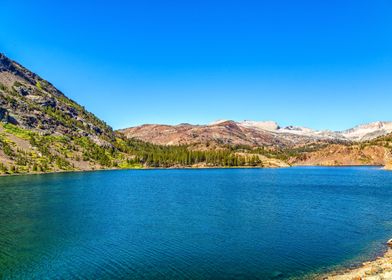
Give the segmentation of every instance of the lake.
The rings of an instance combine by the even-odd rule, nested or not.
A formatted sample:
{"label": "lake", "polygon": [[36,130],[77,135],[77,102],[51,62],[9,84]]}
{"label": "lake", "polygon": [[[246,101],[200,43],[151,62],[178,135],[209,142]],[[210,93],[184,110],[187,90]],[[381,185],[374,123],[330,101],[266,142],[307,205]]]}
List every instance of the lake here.
{"label": "lake", "polygon": [[275,169],[206,169],[105,171],[5,177],[0,177],[0,278],[9,279],[287,279],[293,277],[302,277],[361,262],[382,252],[386,240],[392,237],[392,173],[375,167],[298,167]]}

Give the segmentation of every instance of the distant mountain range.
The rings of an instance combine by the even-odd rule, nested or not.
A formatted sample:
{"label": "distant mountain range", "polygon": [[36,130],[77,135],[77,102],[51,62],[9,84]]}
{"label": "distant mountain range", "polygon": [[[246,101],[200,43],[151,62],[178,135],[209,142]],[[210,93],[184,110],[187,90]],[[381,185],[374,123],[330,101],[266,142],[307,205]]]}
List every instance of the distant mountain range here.
{"label": "distant mountain range", "polygon": [[270,121],[251,121],[247,120],[239,122],[228,120],[220,120],[206,125],[195,125],[187,124],[171,125],[149,124],[129,128],[120,130],[120,132],[131,138],[135,138],[152,143],[164,145],[197,144],[219,144],[240,145],[263,146],[292,147],[302,146],[311,143],[329,143],[352,142],[359,142],[368,141],[388,134],[392,132],[392,122],[384,122],[380,121],[361,125],[343,131],[313,130],[309,128],[297,126],[291,126],[281,127],[276,122]]}

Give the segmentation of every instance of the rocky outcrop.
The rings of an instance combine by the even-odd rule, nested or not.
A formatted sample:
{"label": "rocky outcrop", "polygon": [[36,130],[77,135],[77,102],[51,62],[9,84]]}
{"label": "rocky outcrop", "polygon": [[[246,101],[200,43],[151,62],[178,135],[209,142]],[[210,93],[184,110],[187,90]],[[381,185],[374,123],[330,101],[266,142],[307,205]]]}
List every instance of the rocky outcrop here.
{"label": "rocky outcrop", "polygon": [[10,123],[15,125],[19,124],[18,123],[15,118],[10,115],[7,109],[1,108],[0,106],[0,122],[6,123]]}
{"label": "rocky outcrop", "polygon": [[8,122],[9,118],[9,115],[7,110],[3,108],[0,107],[0,121],[3,122]]}

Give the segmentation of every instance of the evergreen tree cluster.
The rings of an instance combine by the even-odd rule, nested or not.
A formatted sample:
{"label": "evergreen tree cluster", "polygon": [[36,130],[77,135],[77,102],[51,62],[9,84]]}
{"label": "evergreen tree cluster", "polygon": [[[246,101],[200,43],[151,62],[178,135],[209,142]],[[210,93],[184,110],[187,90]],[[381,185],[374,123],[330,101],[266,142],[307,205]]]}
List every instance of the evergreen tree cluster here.
{"label": "evergreen tree cluster", "polygon": [[133,139],[129,140],[126,140],[126,144],[119,148],[124,152],[134,156],[127,161],[130,165],[139,163],[149,167],[161,167],[184,166],[191,166],[201,164],[208,166],[220,166],[224,167],[247,166],[263,166],[261,161],[258,155],[239,155],[235,150],[223,148],[218,150],[194,150],[190,147],[185,145],[175,146],[165,146],[148,143]]}

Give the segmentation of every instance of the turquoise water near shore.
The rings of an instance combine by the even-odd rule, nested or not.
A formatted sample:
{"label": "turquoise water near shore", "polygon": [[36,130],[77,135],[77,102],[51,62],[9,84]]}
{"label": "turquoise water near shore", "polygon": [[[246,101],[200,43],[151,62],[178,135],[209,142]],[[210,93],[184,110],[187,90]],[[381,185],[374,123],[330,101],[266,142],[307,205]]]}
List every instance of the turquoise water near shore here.
{"label": "turquoise water near shore", "polygon": [[300,167],[276,169],[213,169],[106,171],[5,177],[0,178],[0,278],[9,279],[285,279],[327,270],[340,265],[350,265],[380,253],[386,240],[392,237],[392,173],[373,167],[347,167],[341,168]]}

